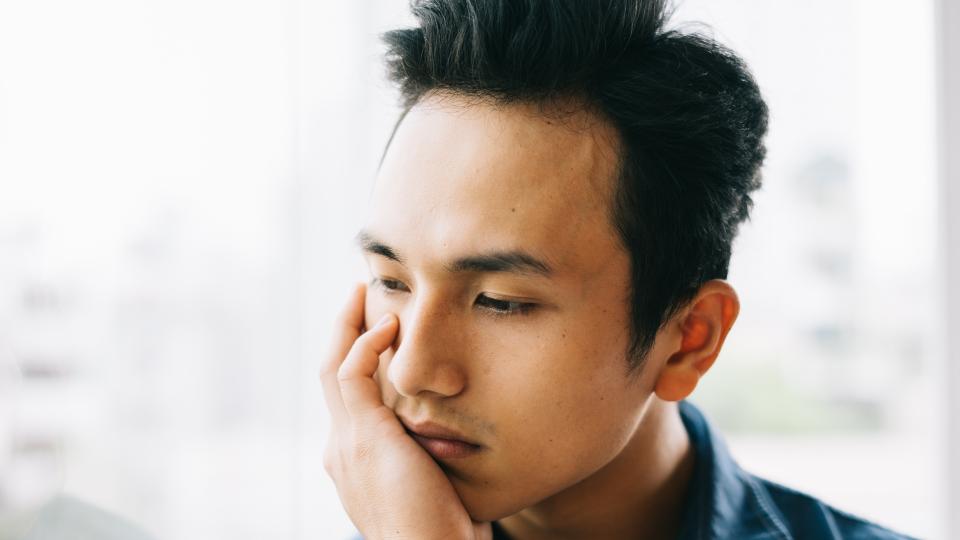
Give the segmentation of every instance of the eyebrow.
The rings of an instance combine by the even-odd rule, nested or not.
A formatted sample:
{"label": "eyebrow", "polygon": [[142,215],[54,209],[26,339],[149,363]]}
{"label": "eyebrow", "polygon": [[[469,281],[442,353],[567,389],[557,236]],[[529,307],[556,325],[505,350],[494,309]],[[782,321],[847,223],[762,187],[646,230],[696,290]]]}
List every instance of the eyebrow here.
{"label": "eyebrow", "polygon": [[[547,263],[522,250],[502,250],[461,257],[446,264],[445,268],[448,272],[455,273],[474,272],[531,274],[550,277],[553,271]],[[377,239],[368,232],[361,230],[356,237],[357,244],[366,253],[381,255],[402,265],[406,265],[405,259],[392,247]]]}

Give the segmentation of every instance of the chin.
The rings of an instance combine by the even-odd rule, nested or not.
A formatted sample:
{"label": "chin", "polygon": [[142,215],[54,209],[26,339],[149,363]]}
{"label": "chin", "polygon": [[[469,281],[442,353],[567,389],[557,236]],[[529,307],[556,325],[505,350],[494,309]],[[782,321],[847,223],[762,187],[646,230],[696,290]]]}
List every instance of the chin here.
{"label": "chin", "polygon": [[464,501],[464,505],[472,520],[476,522],[492,522],[507,517],[516,513],[524,508],[501,504],[495,501],[487,501],[481,500],[474,502],[469,502]]}
{"label": "chin", "polygon": [[512,515],[536,503],[506,489],[487,486],[488,487],[465,486],[460,482],[454,482],[454,487],[468,513],[475,522],[492,522]]}

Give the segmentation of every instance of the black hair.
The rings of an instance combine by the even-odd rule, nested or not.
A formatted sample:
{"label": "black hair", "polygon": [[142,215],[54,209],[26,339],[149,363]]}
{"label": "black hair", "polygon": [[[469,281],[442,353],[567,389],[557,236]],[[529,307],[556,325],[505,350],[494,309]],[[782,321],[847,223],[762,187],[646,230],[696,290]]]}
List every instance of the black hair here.
{"label": "black hair", "polygon": [[574,97],[616,127],[620,137],[618,177],[611,206],[611,222],[631,260],[631,340],[628,352],[631,369],[641,366],[660,328],[692,299],[701,285],[711,279],[726,279],[733,239],[752,206],[751,192],[760,187],[760,167],[765,155],[763,140],[767,126],[767,108],[748,68],[736,54],[706,35],[665,28],[671,14],[665,0],[413,0],[410,7],[419,25],[384,33],[389,78],[400,86],[405,113],[429,92],[439,90],[505,102],[546,102],[556,98]]}

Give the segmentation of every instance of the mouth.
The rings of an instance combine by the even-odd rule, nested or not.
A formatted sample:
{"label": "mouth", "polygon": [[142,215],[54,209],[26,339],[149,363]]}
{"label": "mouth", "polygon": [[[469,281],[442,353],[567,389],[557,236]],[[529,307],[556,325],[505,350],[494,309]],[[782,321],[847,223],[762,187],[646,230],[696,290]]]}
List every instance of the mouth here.
{"label": "mouth", "polygon": [[476,455],[484,449],[482,445],[467,439],[456,431],[431,422],[415,423],[408,422],[401,418],[401,422],[409,435],[434,458],[439,460],[460,459]]}

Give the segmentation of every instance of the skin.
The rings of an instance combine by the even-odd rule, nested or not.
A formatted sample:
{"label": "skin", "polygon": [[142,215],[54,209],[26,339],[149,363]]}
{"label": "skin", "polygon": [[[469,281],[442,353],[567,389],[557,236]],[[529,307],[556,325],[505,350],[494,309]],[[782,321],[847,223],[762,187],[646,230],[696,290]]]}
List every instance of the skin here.
{"label": "skin", "polygon": [[[735,291],[724,280],[705,283],[694,299],[660,330],[640,373],[627,373],[629,256],[621,246],[609,219],[609,202],[614,183],[618,139],[615,129],[571,101],[549,105],[505,104],[435,92],[412,109],[399,128],[381,167],[361,241],[371,273],[371,285],[356,288],[340,320],[337,336],[322,373],[334,426],[325,461],[350,517],[366,537],[489,538],[489,521],[497,520],[513,538],[673,538],[678,532],[683,498],[694,458],[675,403],[690,394],[715,360],[740,308]],[[454,429],[483,449],[467,458],[434,460],[404,430],[401,419],[408,424],[429,421]],[[496,253],[519,253],[542,264],[537,270],[463,264],[463,259]]]}

